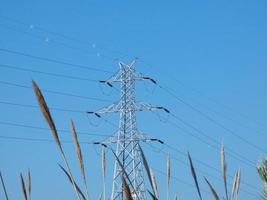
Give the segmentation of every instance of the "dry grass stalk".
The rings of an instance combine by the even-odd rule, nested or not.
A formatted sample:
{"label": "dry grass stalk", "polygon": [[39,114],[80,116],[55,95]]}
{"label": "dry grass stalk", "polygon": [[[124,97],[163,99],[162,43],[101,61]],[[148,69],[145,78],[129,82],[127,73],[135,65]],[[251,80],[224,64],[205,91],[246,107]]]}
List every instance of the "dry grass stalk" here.
{"label": "dry grass stalk", "polygon": [[72,135],[74,139],[75,149],[76,153],[79,163],[80,168],[84,183],[86,192],[87,199],[89,200],[89,195],[87,183],[86,175],[85,171],[83,158],[81,149],[78,138],[77,134],[73,120],[71,120],[71,129]]}
{"label": "dry grass stalk", "polygon": [[169,195],[170,191],[169,193],[170,189],[170,158],[168,155],[166,166],[167,170],[166,168],[166,177],[167,181],[166,179],[167,183],[167,200],[169,200]]}
{"label": "dry grass stalk", "polygon": [[102,193],[100,193],[98,197],[98,200],[102,200]]}
{"label": "dry grass stalk", "polygon": [[[67,171],[66,169],[65,171],[65,168],[59,164],[58,164],[61,169],[67,177],[71,184],[72,184],[72,180],[70,175]],[[75,181],[74,183],[75,187],[79,194],[80,196],[81,194],[82,199],[85,200],[86,200],[86,197],[85,196]]]}
{"label": "dry grass stalk", "polygon": [[174,200],[178,200],[178,197],[176,193],[175,192],[174,199]]}
{"label": "dry grass stalk", "polygon": [[32,82],[33,88],[37,99],[42,112],[53,134],[55,140],[61,152],[63,152],[63,151],[59,137],[57,132],[56,127],[53,120],[48,107],[42,94],[37,84],[33,81]]}
{"label": "dry grass stalk", "polygon": [[240,188],[241,174],[241,170],[240,169],[238,170],[237,179],[236,192],[236,200],[238,199],[239,190]]}
{"label": "dry grass stalk", "polygon": [[31,189],[32,191],[31,187],[32,183],[31,185],[31,174],[29,169],[28,172],[28,190],[29,200],[31,200]]}
{"label": "dry grass stalk", "polygon": [[37,84],[33,81],[32,80],[32,85],[37,99],[44,117],[45,117],[46,120],[51,130],[53,136],[60,151],[62,157],[67,167],[71,180],[73,187],[77,196],[77,199],[81,200],[81,199],[78,192],[76,187],[75,186],[75,182],[70,169],[67,159],[64,152],[58,135],[57,130],[52,117],[50,113],[49,109],[43,96]]}
{"label": "dry grass stalk", "polygon": [[212,193],[215,200],[219,200],[219,197],[217,193],[213,187],[207,179],[205,176],[204,178],[208,185]]}
{"label": "dry grass stalk", "polygon": [[141,155],[142,161],[144,166],[149,180],[153,193],[153,195],[157,197],[155,189],[153,186],[153,183],[150,168],[149,170],[149,166],[144,154],[142,149],[140,145],[139,146],[139,147]]}
{"label": "dry grass stalk", "polygon": [[155,195],[158,200],[159,198],[159,194],[157,184],[156,178],[154,174],[152,169],[150,167],[150,172],[152,179],[153,191],[155,191]]}
{"label": "dry grass stalk", "polygon": [[106,200],[106,184],[105,180],[106,174],[106,153],[105,148],[106,147],[102,146],[102,170],[103,186],[103,194],[104,194],[103,196],[104,200]]}
{"label": "dry grass stalk", "polygon": [[21,183],[23,195],[24,195],[24,199],[27,200],[28,200],[28,196],[26,190],[25,182],[22,174],[20,174]]}
{"label": "dry grass stalk", "polygon": [[105,148],[106,147],[102,146],[102,173],[103,177],[106,177],[106,155]]}
{"label": "dry grass stalk", "polygon": [[124,191],[126,200],[133,200],[130,189],[123,175],[122,177],[123,191]]}
{"label": "dry grass stalk", "polygon": [[225,159],[225,155],[224,146],[222,142],[221,149],[221,165],[222,173],[224,182],[224,186],[226,198],[226,200],[230,199],[228,197],[227,182],[227,167]]}
{"label": "dry grass stalk", "polygon": [[234,176],[232,187],[231,196],[231,198],[229,199],[233,200],[236,192],[237,183],[238,179],[238,171],[237,171]]}
{"label": "dry grass stalk", "polygon": [[10,199],[8,197],[8,196],[7,192],[4,181],[1,171],[0,173],[0,177],[2,185],[4,192],[6,200]]}
{"label": "dry grass stalk", "polygon": [[200,190],[197,177],[193,163],[190,155],[188,151],[188,157],[191,170],[191,173],[193,177],[195,183],[195,187],[196,186],[199,198],[202,200],[202,196]]}

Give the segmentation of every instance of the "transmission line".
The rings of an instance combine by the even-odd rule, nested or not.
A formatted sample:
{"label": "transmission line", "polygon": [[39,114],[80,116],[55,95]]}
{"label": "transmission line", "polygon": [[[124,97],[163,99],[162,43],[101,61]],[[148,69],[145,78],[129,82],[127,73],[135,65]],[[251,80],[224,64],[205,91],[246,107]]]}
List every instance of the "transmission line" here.
{"label": "transmission line", "polygon": [[0,65],[1,68],[5,68],[15,70],[29,72],[41,74],[51,76],[57,77],[70,79],[84,81],[92,82],[96,82],[99,83],[99,81],[95,79],[81,78],[83,77],[71,76],[62,74],[47,72],[31,69],[15,66],[14,65],[0,64]]}
{"label": "transmission line", "polygon": [[[37,142],[50,142],[52,143],[56,141],[49,139],[47,139],[34,138],[24,137],[20,137],[8,136],[4,136],[0,135],[0,139],[9,140],[22,141]],[[65,140],[61,140],[62,143],[73,143],[73,141]],[[82,141],[78,143],[82,144],[93,144],[93,142],[88,142],[87,142]]]}
{"label": "transmission line", "polygon": [[248,140],[242,137],[236,133],[232,130],[228,128],[216,120],[212,118],[206,114],[199,110],[199,109],[188,103],[179,97],[168,89],[160,85],[159,84],[159,88],[160,88],[179,102],[185,105],[197,113],[202,116],[206,119],[224,130],[228,133],[232,135],[248,145],[252,147],[262,153],[262,152],[266,152],[265,150],[257,145],[254,144]]}
{"label": "transmission line", "polygon": [[[49,30],[38,25],[39,26],[34,25],[29,23],[23,22],[20,20],[5,16],[1,15],[0,16],[1,18],[8,21],[28,27],[32,30],[36,29],[37,30],[41,32],[59,37],[67,40],[72,41],[76,43],[81,44],[88,47],[89,44],[92,48],[93,49],[101,49],[112,53],[116,53],[120,54],[120,57],[126,57],[126,56],[130,57],[129,55],[125,54],[120,51],[116,50],[112,50],[108,48],[103,46],[99,47],[99,45],[95,46],[97,45],[94,43],[79,39],[59,32]],[[36,37],[30,33],[26,31],[16,30],[22,32],[31,36]],[[113,58],[105,55],[104,57],[113,61],[116,60]],[[40,36],[36,36],[37,37],[41,38],[40,37]],[[13,31],[16,31],[14,28]],[[104,55],[100,56],[103,57],[103,56]],[[54,39],[53,41],[55,41]]]}
{"label": "transmission line", "polygon": [[[42,92],[54,94],[59,95],[71,97],[81,98],[82,99],[87,99],[96,101],[107,102],[111,102],[113,101],[99,98],[95,98],[81,95],[70,93],[68,93],[57,91],[45,89],[41,89],[42,91]],[[0,80],[0,84],[5,85],[17,87],[23,88],[27,89],[32,90],[32,87],[27,85],[19,84],[11,82],[3,81]]]}
{"label": "transmission line", "polygon": [[[38,126],[28,125],[23,123],[19,124],[19,123],[10,122],[0,121],[0,124],[3,125],[15,127],[19,127],[33,129],[46,131],[50,131],[50,129],[48,128]],[[113,135],[103,134],[97,134],[85,132],[77,131],[78,134],[83,135],[95,136],[104,137],[112,136]],[[65,133],[71,133],[71,131],[64,129],[56,129],[60,132]]]}
{"label": "transmission line", "polygon": [[90,67],[89,67],[85,65],[76,64],[63,61],[62,61],[55,59],[45,57],[37,56],[30,54],[22,52],[16,51],[10,49],[0,48],[0,51],[3,52],[7,53],[12,54],[18,55],[26,57],[43,61],[59,64],[73,67],[78,68],[84,69],[92,71],[100,72],[105,73],[109,73],[107,74],[113,73],[110,71],[101,69]]}

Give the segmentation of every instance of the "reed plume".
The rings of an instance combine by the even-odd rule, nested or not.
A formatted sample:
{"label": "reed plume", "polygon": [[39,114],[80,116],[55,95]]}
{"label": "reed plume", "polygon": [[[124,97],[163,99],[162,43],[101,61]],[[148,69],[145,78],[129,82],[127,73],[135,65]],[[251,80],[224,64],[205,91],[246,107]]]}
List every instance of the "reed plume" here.
{"label": "reed plume", "polygon": [[228,197],[227,181],[227,167],[225,159],[225,155],[224,146],[222,142],[221,149],[221,166],[223,178],[224,183],[224,187],[226,198],[226,200],[230,199]]}
{"label": "reed plume", "polygon": [[51,115],[48,107],[42,93],[37,84],[33,81],[32,80],[32,85],[38,102],[41,109],[42,113],[48,124],[51,130],[53,136],[56,142],[58,148],[64,161],[71,179],[71,181],[77,197],[77,199],[81,200],[81,199],[78,192],[76,187],[75,186],[75,182],[70,169],[67,159],[63,150],[59,136],[56,128],[55,124]]}
{"label": "reed plume", "polygon": [[71,130],[74,141],[76,154],[78,159],[79,164],[81,173],[82,175],[85,188],[86,194],[87,199],[89,200],[89,194],[88,189],[86,176],[84,164],[82,153],[78,138],[77,134],[73,120],[72,119],[70,124],[71,126]]}

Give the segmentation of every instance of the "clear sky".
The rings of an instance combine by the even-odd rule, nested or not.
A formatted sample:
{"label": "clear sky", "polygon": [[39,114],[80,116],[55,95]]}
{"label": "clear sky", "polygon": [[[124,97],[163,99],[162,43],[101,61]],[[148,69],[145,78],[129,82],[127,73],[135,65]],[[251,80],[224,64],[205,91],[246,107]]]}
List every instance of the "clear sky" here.
{"label": "clear sky", "polygon": [[[160,112],[156,113],[137,113],[139,130],[164,141],[165,145],[154,143],[142,144],[149,162],[153,166],[158,181],[161,199],[165,199],[165,176],[159,172],[166,172],[166,160],[168,153],[171,158],[171,198],[176,191],[182,199],[198,199],[185,154],[188,150],[192,155],[205,199],[212,199],[203,180],[203,176],[207,177],[222,196],[223,184],[220,172],[219,142],[224,141],[229,174],[229,185],[235,170],[240,168],[242,172],[240,199],[245,200],[257,199],[261,190],[261,183],[255,168],[260,159],[266,155],[267,119],[267,91],[267,3],[263,0],[248,1],[244,0],[230,1],[106,1],[51,1],[29,1],[0,0],[0,154],[1,158],[0,167],[5,179],[8,192],[13,200],[22,199],[19,176],[20,171],[26,174],[29,167],[32,171],[33,199],[43,199],[70,200],[75,198],[74,193],[67,179],[56,164],[63,163],[50,132],[42,128],[48,128],[37,105],[33,92],[30,88],[32,78],[39,84],[40,88],[56,92],[43,92],[48,104],[52,108],[58,108],[69,111],[51,110],[58,129],[69,130],[69,120],[74,119],[78,132],[87,133],[78,135],[82,142],[92,142],[104,139],[103,135],[113,134],[117,129],[118,116],[109,114],[103,117],[110,123],[88,116],[82,112],[100,108],[119,98],[119,93],[115,90],[84,79],[97,80],[105,79],[118,69],[118,59],[126,63],[137,57],[136,68],[142,73],[154,78],[164,88],[171,91],[172,95],[149,82],[137,84],[137,99],[168,108],[175,117]],[[94,200],[102,192],[100,147],[89,144],[82,144],[91,195]],[[73,144],[63,143],[75,175],[79,179],[80,175]],[[107,193],[110,195],[114,156],[108,151]],[[70,132],[59,132],[63,141],[72,141]],[[53,76],[35,71],[60,74],[60,76]],[[0,189],[0,199],[4,198],[2,189]],[[71,63],[76,65],[66,65],[59,62]],[[80,77],[73,80],[68,76]],[[84,66],[98,70],[85,69]],[[35,141],[40,139],[49,141]]]}

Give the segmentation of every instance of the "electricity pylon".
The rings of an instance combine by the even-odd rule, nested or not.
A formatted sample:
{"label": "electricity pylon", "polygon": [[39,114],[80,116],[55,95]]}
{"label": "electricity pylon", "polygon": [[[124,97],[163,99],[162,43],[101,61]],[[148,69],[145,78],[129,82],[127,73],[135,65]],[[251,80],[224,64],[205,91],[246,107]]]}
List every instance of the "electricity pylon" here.
{"label": "electricity pylon", "polygon": [[112,144],[116,144],[116,157],[114,169],[113,182],[111,200],[123,200],[125,199],[123,191],[122,178],[125,172],[129,178],[127,180],[134,200],[146,200],[146,190],[145,186],[143,165],[141,156],[139,143],[147,141],[162,141],[148,137],[138,131],[137,127],[136,116],[137,111],[155,110],[162,109],[168,112],[168,110],[159,106],[154,106],[150,104],[142,102],[137,102],[135,96],[135,85],[137,80],[149,80],[155,84],[157,83],[152,79],[137,72],[134,66],[135,60],[129,64],[125,64],[119,61],[120,70],[109,79],[101,82],[113,87],[113,83],[120,83],[121,90],[120,91],[120,99],[119,101],[99,110],[95,112],[87,112],[90,114],[94,114],[98,117],[106,113],[120,113],[119,129],[116,135],[104,141],[96,143],[105,145]]}

